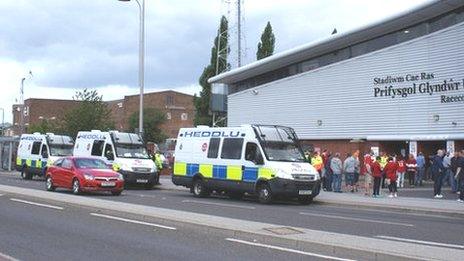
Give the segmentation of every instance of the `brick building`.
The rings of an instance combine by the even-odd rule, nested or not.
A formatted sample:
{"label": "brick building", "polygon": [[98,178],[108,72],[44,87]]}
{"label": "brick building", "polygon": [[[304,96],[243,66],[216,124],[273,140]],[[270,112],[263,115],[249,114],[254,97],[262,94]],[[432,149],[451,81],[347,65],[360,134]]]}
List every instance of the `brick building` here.
{"label": "brick building", "polygon": [[[193,127],[193,119],[195,111],[193,101],[193,96],[170,90],[170,91],[153,92],[144,94],[144,108],[155,108],[165,113],[167,121],[161,128],[166,135],[171,138],[177,137],[177,133],[180,127]],[[45,99],[39,99],[32,98],[25,100],[24,119],[24,124],[26,133],[29,126],[39,123],[44,120],[60,122],[63,118],[67,110],[74,108],[79,104],[79,101],[67,100]],[[124,131],[129,130],[129,119],[132,114],[139,111],[139,95],[131,95],[119,100],[108,101],[106,102],[111,112],[111,116],[117,130]],[[20,133],[20,104],[15,104],[12,109],[13,115],[13,132],[15,135]]]}

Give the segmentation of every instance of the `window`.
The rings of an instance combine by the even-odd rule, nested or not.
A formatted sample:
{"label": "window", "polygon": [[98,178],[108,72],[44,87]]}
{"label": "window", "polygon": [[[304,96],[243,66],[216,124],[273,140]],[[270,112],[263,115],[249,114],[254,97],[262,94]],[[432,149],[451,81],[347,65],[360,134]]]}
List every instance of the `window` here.
{"label": "window", "polygon": [[186,113],[182,113],[181,116],[181,120],[184,121],[188,120],[188,114]]}
{"label": "window", "polygon": [[247,142],[245,153],[245,160],[254,162],[256,164],[263,164],[263,158],[261,153],[257,145],[257,144],[249,142],[248,144]]}
{"label": "window", "polygon": [[104,141],[102,140],[95,140],[93,144],[92,149],[91,155],[94,156],[102,156],[103,152]]}
{"label": "window", "polygon": [[72,165],[72,163],[70,159],[64,159],[61,165],[61,167],[67,169],[71,169]]}
{"label": "window", "polygon": [[208,152],[207,157],[210,158],[217,158],[219,149],[220,139],[221,138],[211,138],[210,140]]}
{"label": "window", "polygon": [[42,145],[41,154],[42,158],[48,158],[48,146],[44,144]]}
{"label": "window", "polygon": [[244,142],[243,138],[225,138],[223,142],[221,157],[223,159],[240,159],[242,150],[243,142]]}
{"label": "window", "polygon": [[167,120],[171,120],[172,117],[170,112],[167,112],[166,117]]}
{"label": "window", "polygon": [[105,147],[105,154],[104,154],[107,159],[111,161],[115,160],[114,159],[114,156],[113,149],[111,144],[106,144]]}
{"label": "window", "polygon": [[166,102],[165,100],[167,106],[171,105],[174,105],[174,97],[169,95],[167,96],[166,97]]}
{"label": "window", "polygon": [[61,167],[64,159],[62,158],[57,160],[52,164],[55,166]]}
{"label": "window", "polygon": [[32,146],[31,154],[38,155],[39,155],[40,150],[41,146],[42,143],[37,141],[38,142],[34,142]]}

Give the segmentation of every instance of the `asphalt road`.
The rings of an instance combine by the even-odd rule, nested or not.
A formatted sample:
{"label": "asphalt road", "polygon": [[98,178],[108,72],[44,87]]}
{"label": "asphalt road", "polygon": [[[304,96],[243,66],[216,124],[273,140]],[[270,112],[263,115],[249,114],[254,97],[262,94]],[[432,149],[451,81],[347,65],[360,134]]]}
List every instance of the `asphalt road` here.
{"label": "asphalt road", "polygon": [[[320,204],[316,203],[308,206],[302,206],[295,203],[283,202],[271,205],[264,205],[257,203],[255,199],[249,198],[242,200],[233,200],[223,196],[215,196],[203,199],[194,198],[191,194],[185,191],[129,189],[124,191],[122,195],[118,197],[111,196],[107,194],[90,194],[85,196],[117,201],[193,212],[233,218],[290,226],[354,235],[378,238],[387,237],[395,237],[410,240],[419,240],[434,243],[452,244],[464,246],[464,237],[456,231],[464,231],[464,224],[461,219],[446,216],[397,212],[391,210],[365,209]],[[0,184],[11,185],[39,189],[43,190],[45,184],[42,180],[23,181],[18,176],[0,175]],[[65,190],[59,190],[55,193],[71,193]]]}
{"label": "asphalt road", "polygon": [[270,245],[261,246],[252,241],[242,241],[236,238],[228,238],[219,234],[208,233],[197,228],[185,226],[180,227],[168,226],[159,227],[155,220],[150,218],[86,208],[74,207],[67,205],[43,202],[36,200],[9,195],[0,195],[0,260],[16,259],[23,260],[154,260],[307,260],[323,260],[319,253],[311,252],[295,252],[299,249],[276,249],[270,248],[279,246]]}

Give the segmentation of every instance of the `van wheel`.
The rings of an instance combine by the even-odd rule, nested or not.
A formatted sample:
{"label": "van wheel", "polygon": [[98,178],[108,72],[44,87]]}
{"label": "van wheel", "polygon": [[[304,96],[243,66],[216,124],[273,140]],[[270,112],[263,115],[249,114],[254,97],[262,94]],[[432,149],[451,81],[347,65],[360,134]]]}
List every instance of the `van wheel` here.
{"label": "van wheel", "polygon": [[46,179],[46,190],[49,191],[55,191],[56,187],[53,184],[52,179],[49,175]]}
{"label": "van wheel", "polygon": [[313,201],[313,197],[311,196],[299,196],[298,198],[298,202],[303,205],[307,205],[309,204]]}
{"label": "van wheel", "polygon": [[272,202],[273,198],[272,192],[269,186],[269,185],[264,183],[264,184],[259,185],[258,190],[258,196],[259,202],[264,204],[268,204]]}
{"label": "van wheel", "polygon": [[210,192],[206,189],[203,180],[200,178],[198,178],[193,181],[192,188],[193,195],[196,197],[206,197],[210,195]]}
{"label": "van wheel", "polygon": [[80,183],[78,179],[74,179],[73,182],[72,191],[73,189],[73,194],[77,195],[81,194],[81,190]]}
{"label": "van wheel", "polygon": [[29,172],[27,167],[26,166],[23,166],[22,170],[21,168],[21,175],[22,179],[27,180],[31,180],[32,178],[32,174],[30,173]]}

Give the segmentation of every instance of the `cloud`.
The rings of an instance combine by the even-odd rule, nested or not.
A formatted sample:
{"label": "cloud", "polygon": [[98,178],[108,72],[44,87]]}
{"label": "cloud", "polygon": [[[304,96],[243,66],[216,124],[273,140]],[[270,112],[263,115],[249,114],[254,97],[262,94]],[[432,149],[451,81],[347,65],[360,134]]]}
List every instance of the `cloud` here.
{"label": "cloud", "polygon": [[[67,97],[84,88],[95,88],[105,92],[110,89],[108,98],[118,98],[138,91],[138,8],[135,2],[120,2],[116,0],[95,0],[91,1],[73,0],[1,0],[0,5],[0,54],[0,73],[1,107],[9,108],[19,94],[19,81],[30,69],[35,73],[31,84],[35,91],[26,91],[26,97],[39,97],[44,94],[48,97]],[[227,6],[222,0],[145,0],[147,5],[146,22],[146,90],[179,89],[190,93],[199,92],[198,79],[204,68],[209,62],[211,49],[221,15],[227,13]],[[245,64],[254,61],[257,43],[267,21],[271,21],[276,37],[276,52],[282,51],[329,35],[335,27],[342,32],[405,10],[425,1],[423,0],[387,0],[383,1],[361,0],[323,0],[318,1],[296,0],[289,1],[281,0],[245,0],[243,4],[244,28]],[[230,22],[231,46],[232,50],[230,62],[234,63],[236,22],[234,18]],[[230,5],[230,11],[234,12],[234,8]]]}

